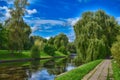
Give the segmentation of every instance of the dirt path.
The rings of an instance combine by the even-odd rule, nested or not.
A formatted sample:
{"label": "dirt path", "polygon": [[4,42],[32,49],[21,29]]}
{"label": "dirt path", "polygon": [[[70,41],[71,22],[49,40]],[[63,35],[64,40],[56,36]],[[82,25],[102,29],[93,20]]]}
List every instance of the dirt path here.
{"label": "dirt path", "polygon": [[114,80],[112,77],[113,72],[112,71],[111,60],[105,60],[101,62],[98,66],[85,76],[84,77],[82,80],[107,80],[107,78],[109,74],[109,79],[108,80]]}

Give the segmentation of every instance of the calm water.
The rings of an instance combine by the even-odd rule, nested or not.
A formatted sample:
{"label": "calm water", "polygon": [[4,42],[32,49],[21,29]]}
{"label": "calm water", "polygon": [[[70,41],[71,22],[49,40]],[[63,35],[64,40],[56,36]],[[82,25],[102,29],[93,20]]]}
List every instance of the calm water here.
{"label": "calm water", "polygon": [[63,59],[65,58],[60,58],[58,59],[50,59],[31,62],[22,63],[18,63],[4,64],[0,64],[0,80],[54,80],[56,76],[60,74],[75,68],[76,67],[74,61],[73,63],[73,59],[71,58]]}

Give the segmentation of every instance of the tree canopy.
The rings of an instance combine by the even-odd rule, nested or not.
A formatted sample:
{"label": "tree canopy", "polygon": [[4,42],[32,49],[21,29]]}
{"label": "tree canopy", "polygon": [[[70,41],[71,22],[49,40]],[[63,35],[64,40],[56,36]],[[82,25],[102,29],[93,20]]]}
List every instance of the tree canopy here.
{"label": "tree canopy", "polygon": [[10,18],[7,20],[5,25],[9,33],[8,38],[8,42],[9,40],[8,45],[10,50],[12,50],[12,54],[14,50],[19,50],[19,51],[24,49],[26,47],[26,43],[27,45],[29,40],[29,36],[31,32],[31,31],[30,27],[24,22],[23,17],[25,14],[25,9],[28,4],[27,0],[15,0],[14,3],[14,8],[10,10],[11,18]]}
{"label": "tree canopy", "polygon": [[86,12],[82,14],[82,18],[74,25],[75,34],[76,36],[75,43],[79,59],[83,62],[86,62],[100,58],[104,58],[110,55],[111,54],[110,49],[112,44],[116,39],[116,37],[118,33],[118,24],[116,20],[115,21],[114,17],[110,16],[103,11],[101,10],[99,10],[95,12]]}

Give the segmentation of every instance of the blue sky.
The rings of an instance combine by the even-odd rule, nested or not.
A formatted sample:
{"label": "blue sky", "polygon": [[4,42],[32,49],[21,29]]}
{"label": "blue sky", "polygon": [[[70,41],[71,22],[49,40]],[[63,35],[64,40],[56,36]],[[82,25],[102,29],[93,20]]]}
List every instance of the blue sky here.
{"label": "blue sky", "polygon": [[[86,11],[95,11],[99,9],[106,11],[106,13],[115,17],[117,21],[120,21],[120,0],[28,0],[28,1],[30,4],[27,8],[26,10],[27,12],[25,16],[24,17],[25,22],[30,25],[32,30],[32,34],[30,35],[38,35],[48,39],[49,37],[57,35],[60,33],[64,33],[68,36],[70,41],[73,41],[75,37],[74,33],[73,26],[81,17],[81,14]],[[4,17],[1,17],[0,20],[1,22],[6,19],[10,17],[9,10],[8,8],[12,6],[14,0],[0,0],[0,17],[2,13],[4,13]]]}

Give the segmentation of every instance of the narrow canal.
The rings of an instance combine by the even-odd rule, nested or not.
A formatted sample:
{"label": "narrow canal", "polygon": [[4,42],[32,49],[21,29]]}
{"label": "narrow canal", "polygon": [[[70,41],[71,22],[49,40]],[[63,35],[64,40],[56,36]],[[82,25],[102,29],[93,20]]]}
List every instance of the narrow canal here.
{"label": "narrow canal", "polygon": [[0,80],[54,80],[56,76],[67,71],[74,69],[76,67],[77,67],[74,62],[74,59],[69,57],[70,58],[65,58],[53,59],[49,59],[37,61],[29,62],[19,63],[21,62],[15,63],[10,63],[8,64],[9,63],[2,64],[4,63],[0,64]]}

